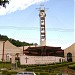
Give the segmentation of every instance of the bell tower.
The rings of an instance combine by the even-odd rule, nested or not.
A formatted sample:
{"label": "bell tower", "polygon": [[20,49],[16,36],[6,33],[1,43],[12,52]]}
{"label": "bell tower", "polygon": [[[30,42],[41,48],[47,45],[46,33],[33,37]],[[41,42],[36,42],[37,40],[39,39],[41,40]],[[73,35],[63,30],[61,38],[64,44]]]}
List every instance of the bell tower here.
{"label": "bell tower", "polygon": [[40,46],[46,46],[46,32],[45,19],[46,15],[45,10],[46,9],[41,7],[40,10],[39,14],[40,20]]}

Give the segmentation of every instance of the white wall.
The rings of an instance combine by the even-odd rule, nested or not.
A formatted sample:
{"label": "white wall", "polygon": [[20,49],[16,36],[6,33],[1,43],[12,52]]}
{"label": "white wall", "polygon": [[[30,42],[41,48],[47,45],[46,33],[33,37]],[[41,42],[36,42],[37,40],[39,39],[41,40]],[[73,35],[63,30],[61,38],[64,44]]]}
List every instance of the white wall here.
{"label": "white wall", "polygon": [[[20,57],[20,61],[21,65],[25,65],[34,64],[47,64],[51,63],[60,62],[59,60],[61,59],[62,62],[62,58],[64,61],[64,58],[60,57],[50,56],[31,56],[21,55]],[[27,60],[27,64],[26,61],[26,56],[28,58]]]}

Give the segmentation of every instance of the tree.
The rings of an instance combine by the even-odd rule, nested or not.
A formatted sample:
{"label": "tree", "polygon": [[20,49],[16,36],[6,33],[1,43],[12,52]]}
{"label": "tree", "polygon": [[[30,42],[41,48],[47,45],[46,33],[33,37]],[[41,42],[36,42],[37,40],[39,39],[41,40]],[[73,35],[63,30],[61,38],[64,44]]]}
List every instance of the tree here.
{"label": "tree", "polygon": [[10,4],[9,3],[9,1],[7,0],[0,0],[0,6],[2,6],[6,8],[6,3]]}
{"label": "tree", "polygon": [[14,45],[18,47],[23,46],[27,46],[34,45],[34,44],[37,45],[39,44],[35,43],[33,44],[33,43],[21,42],[21,41],[10,38],[9,38],[5,35],[1,35],[0,33],[0,41],[4,41],[8,40]]}

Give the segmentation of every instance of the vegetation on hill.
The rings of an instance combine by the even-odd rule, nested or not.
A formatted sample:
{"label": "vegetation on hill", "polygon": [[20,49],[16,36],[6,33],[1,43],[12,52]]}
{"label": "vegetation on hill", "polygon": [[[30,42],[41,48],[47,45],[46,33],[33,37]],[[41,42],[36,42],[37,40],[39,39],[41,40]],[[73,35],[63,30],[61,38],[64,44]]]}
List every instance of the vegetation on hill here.
{"label": "vegetation on hill", "polygon": [[0,41],[4,41],[8,40],[14,45],[18,47],[23,46],[36,45],[37,45],[37,43],[33,43],[21,42],[21,41],[10,38],[9,38],[5,35],[1,35],[0,33]]}

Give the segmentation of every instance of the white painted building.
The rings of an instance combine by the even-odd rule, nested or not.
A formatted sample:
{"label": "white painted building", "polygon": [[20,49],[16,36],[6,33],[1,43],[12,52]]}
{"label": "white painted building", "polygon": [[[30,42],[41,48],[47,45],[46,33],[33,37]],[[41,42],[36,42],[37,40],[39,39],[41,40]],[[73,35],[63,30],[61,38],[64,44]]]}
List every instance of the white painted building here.
{"label": "white painted building", "polygon": [[26,65],[39,64],[47,64],[59,62],[64,62],[64,58],[62,57],[50,56],[31,56],[23,55],[21,56],[20,57],[20,61],[21,65]]}
{"label": "white painted building", "polygon": [[[23,55],[23,47],[19,47],[19,48],[13,45],[12,43],[10,43],[8,40],[7,41],[0,41],[0,61],[2,61],[2,58],[4,61],[11,61],[12,60],[12,63],[15,63],[15,57],[17,57],[18,54],[18,57],[20,57],[20,63],[21,63],[21,65],[31,65],[31,64],[49,64],[49,63],[62,62],[64,61],[64,58],[63,57],[55,57],[55,56],[27,56],[27,55]],[[27,49],[29,46],[24,46],[24,50]],[[35,47],[35,46],[30,46],[30,47]],[[3,58],[3,55],[4,55],[4,58]],[[4,52],[3,51],[4,50]],[[5,53],[3,54],[3,53]]]}

